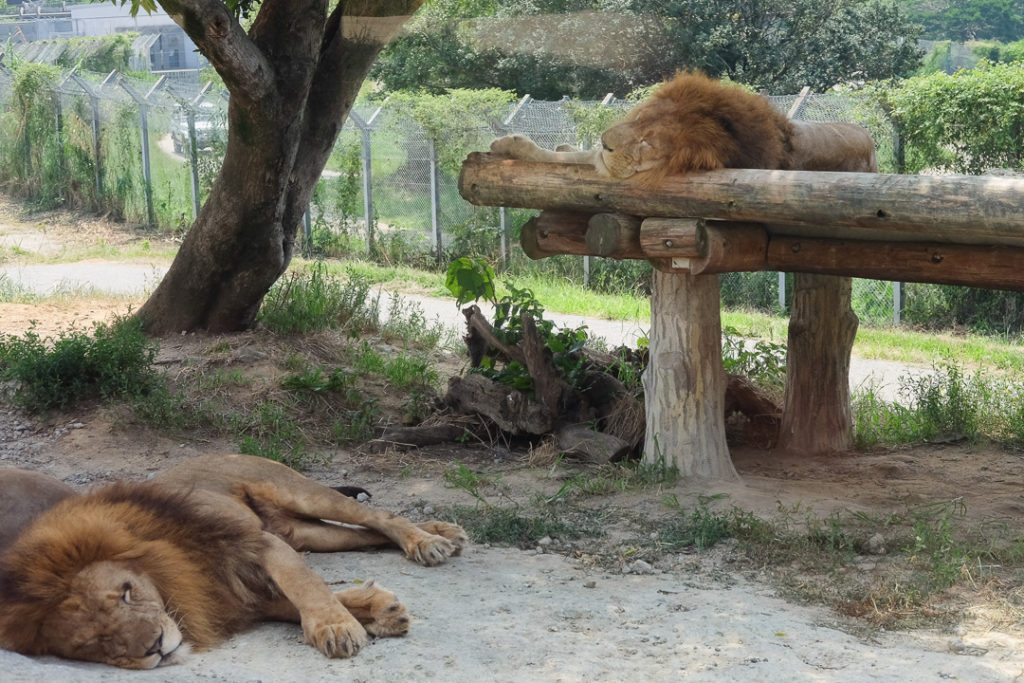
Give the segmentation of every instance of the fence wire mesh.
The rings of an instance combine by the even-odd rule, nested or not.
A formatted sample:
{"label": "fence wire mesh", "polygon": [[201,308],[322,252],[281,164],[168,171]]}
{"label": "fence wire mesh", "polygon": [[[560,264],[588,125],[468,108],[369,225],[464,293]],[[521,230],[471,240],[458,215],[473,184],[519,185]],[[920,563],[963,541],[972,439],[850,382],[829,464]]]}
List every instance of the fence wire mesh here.
{"label": "fence wire mesh", "polygon": [[[113,212],[131,221],[182,231],[190,225],[220,167],[227,136],[227,96],[199,82],[195,72],[169,72],[147,78],[75,71],[61,75],[51,89],[52,111],[45,109],[46,97],[29,104],[14,95],[14,74],[0,67],[0,97],[3,107],[0,148],[6,163],[0,175],[33,189],[42,200]],[[468,129],[459,127],[460,112],[451,112],[451,125],[434,140],[401,105],[358,102],[341,132],[313,198],[306,238],[307,248],[348,251],[371,248],[396,260],[470,253],[498,258],[534,212],[472,207],[457,193],[458,162],[471,150],[486,150],[494,136],[520,132],[547,149],[566,144],[586,148],[595,142],[600,128],[588,127],[581,112],[604,111],[606,121],[625,114],[634,103],[609,97],[602,102],[534,101],[528,97],[510,105],[502,117]],[[795,107],[797,96],[769,97],[779,111],[810,121],[852,121],[867,126],[875,138],[882,171],[894,171],[894,133],[884,116],[853,96],[833,93],[807,96]],[[775,273],[732,273],[721,277],[723,305],[772,311],[787,306],[792,279]],[[599,284],[641,281],[635,265],[598,260],[586,265],[575,257],[530,265],[540,271],[557,267],[574,277],[588,276]],[[894,319],[894,283],[859,280],[854,283],[854,308],[862,319],[882,322]],[[41,130],[26,131],[28,123]]]}

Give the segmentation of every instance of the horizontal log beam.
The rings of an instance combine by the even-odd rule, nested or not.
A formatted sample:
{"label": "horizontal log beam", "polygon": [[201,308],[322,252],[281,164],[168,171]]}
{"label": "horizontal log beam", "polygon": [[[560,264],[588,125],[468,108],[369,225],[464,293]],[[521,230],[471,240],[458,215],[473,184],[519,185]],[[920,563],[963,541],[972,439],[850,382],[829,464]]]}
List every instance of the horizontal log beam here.
{"label": "horizontal log beam", "polygon": [[590,214],[561,211],[542,211],[539,215],[531,218],[522,226],[520,233],[520,245],[528,257],[535,260],[561,254],[578,255],[587,255],[591,253],[585,242],[585,235]]}
{"label": "horizontal log beam", "polygon": [[666,178],[657,188],[599,176],[588,166],[515,161],[484,153],[471,153],[464,163],[458,184],[463,197],[477,205],[569,210],[587,213],[614,213],[650,217],[691,217],[764,223],[771,234],[786,232],[814,238],[951,243],[982,245],[1000,244],[1024,247],[1024,179],[983,176],[918,176],[881,174],[727,169]]}
{"label": "horizontal log beam", "polygon": [[778,236],[770,239],[764,270],[840,275],[871,279],[947,284],[994,289],[1024,291],[1024,247],[957,245],[934,243],[887,243],[813,239]]}

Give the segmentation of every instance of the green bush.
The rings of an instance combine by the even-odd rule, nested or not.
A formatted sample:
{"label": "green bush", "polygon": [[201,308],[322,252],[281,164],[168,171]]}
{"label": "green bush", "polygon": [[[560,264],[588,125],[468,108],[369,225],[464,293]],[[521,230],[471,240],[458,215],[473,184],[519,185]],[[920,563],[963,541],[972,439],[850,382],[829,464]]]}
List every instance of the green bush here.
{"label": "green bush", "polygon": [[136,319],[123,319],[111,325],[96,325],[92,335],[76,330],[62,332],[55,338],[42,338],[33,329],[19,337],[11,335],[0,341],[0,377],[14,382],[13,399],[16,404],[31,412],[67,408],[85,399],[139,398],[165,387],[152,366],[157,348],[142,332],[141,324]]}
{"label": "green bush", "polygon": [[905,145],[906,171],[912,173],[927,169],[976,174],[995,168],[1024,169],[1024,75],[1024,63],[998,64],[982,61],[975,68],[950,75],[940,72],[904,80],[881,93],[899,127]]}

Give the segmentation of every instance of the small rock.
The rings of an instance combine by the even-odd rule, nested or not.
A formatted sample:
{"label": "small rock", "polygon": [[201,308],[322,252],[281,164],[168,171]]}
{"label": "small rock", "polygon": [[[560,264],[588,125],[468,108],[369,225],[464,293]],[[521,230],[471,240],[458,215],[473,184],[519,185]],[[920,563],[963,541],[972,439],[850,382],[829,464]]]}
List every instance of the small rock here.
{"label": "small rock", "polygon": [[423,514],[428,515],[433,515],[435,511],[435,509],[432,504],[428,504],[423,507]]}
{"label": "small rock", "polygon": [[591,589],[596,588],[596,581],[589,581],[585,583],[584,582],[583,587]]}
{"label": "small rock", "polygon": [[539,546],[545,547],[551,545],[553,541],[550,536],[546,536],[537,541]]}
{"label": "small rock", "polygon": [[629,573],[640,575],[648,575],[654,573],[654,569],[651,564],[643,560],[637,560],[627,567]]}
{"label": "small rock", "polygon": [[369,500],[370,496],[368,494],[364,492],[360,492],[355,499],[359,502],[363,503]]}
{"label": "small rock", "polygon": [[885,547],[885,537],[880,533],[876,533],[867,540],[867,549],[871,554],[878,555],[885,555],[887,551]]}

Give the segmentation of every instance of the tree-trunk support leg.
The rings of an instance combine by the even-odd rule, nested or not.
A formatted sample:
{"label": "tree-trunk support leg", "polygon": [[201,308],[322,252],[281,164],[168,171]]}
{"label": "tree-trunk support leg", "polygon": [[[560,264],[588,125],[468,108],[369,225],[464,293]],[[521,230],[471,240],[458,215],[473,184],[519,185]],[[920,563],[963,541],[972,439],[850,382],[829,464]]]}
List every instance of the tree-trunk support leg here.
{"label": "tree-trunk support leg", "polygon": [[662,272],[656,269],[653,275],[652,313],[649,340],[650,359],[644,378],[647,423],[644,463],[674,465],[685,478],[729,479],[738,477],[731,460],[725,437],[724,403],[726,377],[721,361],[721,328],[719,304],[719,285],[717,276]]}
{"label": "tree-trunk support leg", "polygon": [[850,356],[859,321],[851,306],[852,282],[850,277],[796,273],[789,328],[786,393],[779,443],[780,448],[800,453],[817,454],[839,452],[849,449],[852,440],[853,424],[849,388]]}

